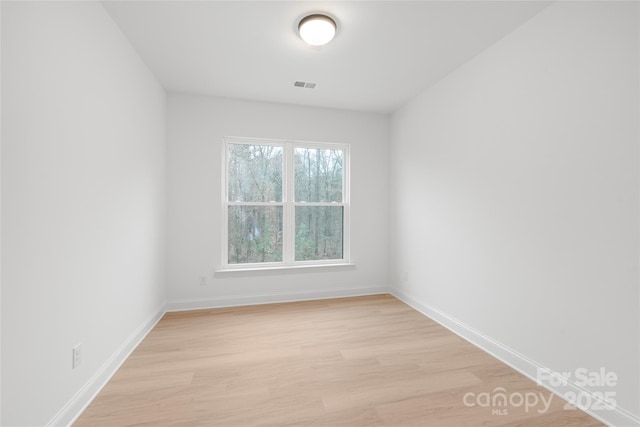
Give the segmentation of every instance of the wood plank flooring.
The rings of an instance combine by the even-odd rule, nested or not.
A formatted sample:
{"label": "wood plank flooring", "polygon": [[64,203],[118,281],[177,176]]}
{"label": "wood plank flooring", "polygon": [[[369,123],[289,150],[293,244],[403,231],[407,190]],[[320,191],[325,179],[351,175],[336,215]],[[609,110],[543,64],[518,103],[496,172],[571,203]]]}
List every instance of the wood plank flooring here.
{"label": "wood plank flooring", "polygon": [[[424,426],[525,425],[598,426],[602,424],[580,411],[563,409],[565,402],[507,366],[391,296],[374,296],[168,313],[133,353],[77,421],[74,426],[182,425],[187,426]],[[480,393],[502,392],[501,388],[507,393],[532,393],[552,402],[545,413],[543,402],[526,410],[523,406],[481,406]],[[502,415],[491,413],[494,409],[508,412]]]}

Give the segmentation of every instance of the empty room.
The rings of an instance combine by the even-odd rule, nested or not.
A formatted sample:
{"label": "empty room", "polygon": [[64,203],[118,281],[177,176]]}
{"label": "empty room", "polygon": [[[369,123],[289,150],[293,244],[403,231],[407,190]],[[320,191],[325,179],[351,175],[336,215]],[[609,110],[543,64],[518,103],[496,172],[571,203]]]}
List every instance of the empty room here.
{"label": "empty room", "polygon": [[1,38],[0,249],[0,426],[27,426],[640,426],[640,3],[633,1],[90,1],[0,1]]}

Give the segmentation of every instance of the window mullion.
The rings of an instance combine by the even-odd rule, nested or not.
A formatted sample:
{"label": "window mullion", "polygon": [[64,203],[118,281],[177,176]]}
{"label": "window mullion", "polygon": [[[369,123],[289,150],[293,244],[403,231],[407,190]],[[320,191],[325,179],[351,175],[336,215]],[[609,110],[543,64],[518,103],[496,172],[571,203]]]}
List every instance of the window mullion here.
{"label": "window mullion", "polygon": [[284,174],[285,178],[285,191],[284,200],[285,204],[284,208],[283,241],[284,250],[283,259],[286,264],[290,264],[294,262],[295,246],[295,208],[294,204],[295,200],[294,185],[294,153],[292,144],[285,145],[285,166]]}

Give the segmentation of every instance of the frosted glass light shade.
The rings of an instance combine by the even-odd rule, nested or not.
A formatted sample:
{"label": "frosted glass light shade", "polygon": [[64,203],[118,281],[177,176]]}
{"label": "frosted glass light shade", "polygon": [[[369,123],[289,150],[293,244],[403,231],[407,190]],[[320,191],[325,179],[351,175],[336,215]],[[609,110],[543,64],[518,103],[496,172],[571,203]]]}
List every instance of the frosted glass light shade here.
{"label": "frosted glass light shade", "polygon": [[335,21],[326,15],[318,14],[314,14],[306,17],[301,20],[298,27],[300,36],[307,44],[314,46],[320,46],[328,43],[334,38],[336,31],[336,25]]}

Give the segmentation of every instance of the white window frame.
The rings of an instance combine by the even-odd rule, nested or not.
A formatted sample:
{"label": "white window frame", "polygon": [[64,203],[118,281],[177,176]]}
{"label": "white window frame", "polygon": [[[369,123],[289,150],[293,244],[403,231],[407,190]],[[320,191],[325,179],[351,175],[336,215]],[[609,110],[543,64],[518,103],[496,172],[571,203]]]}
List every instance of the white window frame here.
{"label": "white window frame", "polygon": [[[239,271],[334,266],[351,265],[350,258],[350,145],[324,142],[294,141],[240,137],[223,137],[222,151],[222,189],[221,193],[222,227],[222,250],[221,271]],[[229,206],[283,206],[283,262],[276,262],[228,264],[228,216]],[[281,202],[240,202],[228,200],[228,144],[265,145],[278,146],[283,148],[283,193]],[[296,206],[343,206],[343,259],[295,261],[295,210]],[[327,202],[315,203],[295,201],[294,148],[308,148],[341,150],[343,154],[343,177],[342,202]]]}

